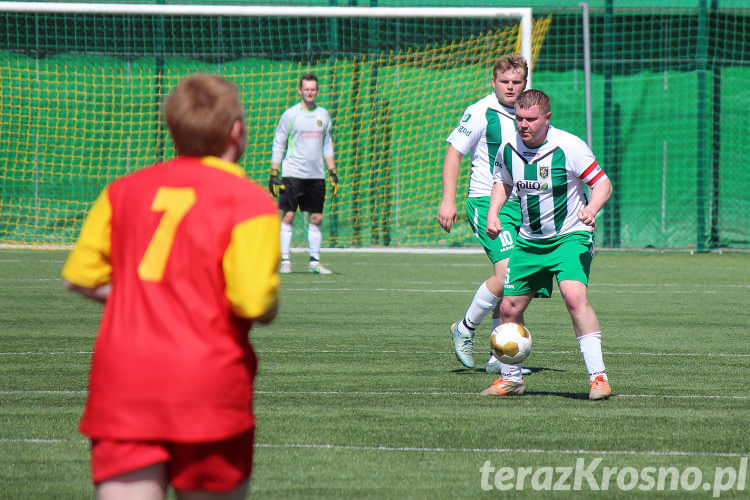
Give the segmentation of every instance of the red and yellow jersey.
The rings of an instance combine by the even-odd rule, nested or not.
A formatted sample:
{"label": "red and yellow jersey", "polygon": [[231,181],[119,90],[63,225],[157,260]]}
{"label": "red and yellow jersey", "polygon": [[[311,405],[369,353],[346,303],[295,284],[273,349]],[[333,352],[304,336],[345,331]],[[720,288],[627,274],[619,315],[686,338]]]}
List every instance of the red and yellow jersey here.
{"label": "red and yellow jersey", "polygon": [[90,378],[89,395],[80,426],[81,432],[93,438],[195,442],[223,440],[253,427],[252,396],[257,359],[247,337],[247,324],[276,305],[279,280],[277,272],[280,255],[278,210],[272,198],[260,187],[245,178],[239,166],[213,157],[199,158],[181,157],[143,169],[113,182],[102,193],[87,216],[78,241],[63,270],[63,277],[75,285],[92,288],[111,282],[111,292],[106,302],[94,350]]}

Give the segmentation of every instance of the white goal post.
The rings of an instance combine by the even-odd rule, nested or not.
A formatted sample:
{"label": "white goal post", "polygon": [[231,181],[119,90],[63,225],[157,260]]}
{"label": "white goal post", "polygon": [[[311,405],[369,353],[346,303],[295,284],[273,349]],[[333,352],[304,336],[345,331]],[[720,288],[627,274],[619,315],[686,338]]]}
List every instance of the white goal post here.
{"label": "white goal post", "polygon": [[316,17],[325,18],[444,18],[485,18],[520,19],[521,53],[529,66],[527,88],[531,88],[532,36],[532,8],[499,8],[383,7],[328,7],[241,5],[155,4],[93,3],[60,2],[0,2],[0,12],[47,13],[71,14],[152,15],[231,16],[247,17],[268,16]]}
{"label": "white goal post", "polygon": [[[246,118],[249,138],[241,165],[250,179],[264,184],[275,125],[284,109],[295,100],[298,76],[310,71],[320,77],[325,89],[321,101],[336,124],[336,155],[346,189],[330,202],[324,236],[328,247],[338,248],[459,246],[473,241],[473,233],[454,231],[447,237],[425,212],[436,206],[447,132],[454,128],[459,109],[490,91],[491,66],[503,55],[520,52],[531,69],[533,53],[544,38],[544,22],[532,33],[532,8],[418,8],[267,6],[262,5],[138,4],[112,3],[0,1],[7,38],[0,56],[5,101],[1,113],[0,173],[0,248],[11,245],[53,248],[73,242],[89,206],[108,181],[173,153],[159,112],[165,94],[182,76],[199,72],[219,72],[242,88],[247,100]],[[294,248],[305,242],[292,241]]]}

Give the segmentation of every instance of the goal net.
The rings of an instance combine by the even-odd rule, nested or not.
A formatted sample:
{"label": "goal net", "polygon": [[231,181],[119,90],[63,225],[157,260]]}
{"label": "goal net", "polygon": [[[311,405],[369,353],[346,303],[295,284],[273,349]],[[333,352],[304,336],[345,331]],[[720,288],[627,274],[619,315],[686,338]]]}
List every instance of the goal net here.
{"label": "goal net", "polygon": [[[317,102],[331,112],[341,188],[337,197],[326,199],[323,246],[343,247],[475,245],[466,227],[446,235],[436,222],[445,139],[467,105],[491,91],[491,67],[500,55],[523,52],[533,65],[534,52],[543,43],[549,18],[531,20],[531,9],[444,9],[274,8],[214,6],[71,4],[3,2],[2,22],[5,28],[0,49],[1,110],[0,120],[0,245],[72,245],[85,215],[100,190],[114,178],[173,156],[171,141],[160,119],[162,97],[184,76],[198,72],[219,73],[237,84],[243,94],[249,137],[247,152],[240,162],[250,178],[265,186],[267,182],[273,133],[282,111],[299,100],[296,89],[302,73],[316,72],[322,89]],[[306,246],[306,233],[297,229],[293,246]],[[459,194],[466,190],[467,175],[460,176]],[[294,224],[305,224],[302,216]]]}

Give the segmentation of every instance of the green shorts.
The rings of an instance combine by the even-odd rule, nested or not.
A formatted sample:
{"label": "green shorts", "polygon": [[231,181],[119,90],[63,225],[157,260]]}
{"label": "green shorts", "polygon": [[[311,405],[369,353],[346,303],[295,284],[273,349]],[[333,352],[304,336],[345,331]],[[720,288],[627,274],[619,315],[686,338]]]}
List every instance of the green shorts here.
{"label": "green shorts", "polygon": [[500,212],[499,216],[503,229],[496,239],[490,239],[486,232],[486,223],[489,206],[490,197],[467,198],[465,205],[467,217],[472,230],[484,249],[485,252],[493,264],[497,262],[510,257],[511,251],[514,247],[521,219],[520,201],[508,201]]}
{"label": "green shorts", "polygon": [[539,241],[518,238],[506,271],[504,295],[513,296],[535,293],[541,297],[551,297],[554,275],[558,282],[566,280],[575,280],[587,285],[590,269],[594,254],[593,233],[579,231]]}

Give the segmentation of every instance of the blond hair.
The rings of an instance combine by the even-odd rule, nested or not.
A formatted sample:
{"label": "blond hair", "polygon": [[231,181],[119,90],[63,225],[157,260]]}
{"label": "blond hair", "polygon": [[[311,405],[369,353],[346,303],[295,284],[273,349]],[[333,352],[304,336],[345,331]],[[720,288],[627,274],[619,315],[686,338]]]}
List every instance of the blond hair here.
{"label": "blond hair", "polygon": [[243,110],[237,87],[224,78],[209,74],[199,74],[185,78],[169,94],[164,101],[163,114],[178,154],[190,156],[221,156],[227,148],[230,131],[236,120],[243,120]]}
{"label": "blond hair", "polygon": [[522,55],[518,54],[512,54],[510,55],[505,55],[498,60],[493,67],[493,79],[497,77],[498,74],[511,70],[522,70],[525,81],[528,76],[528,66],[526,61]]}

